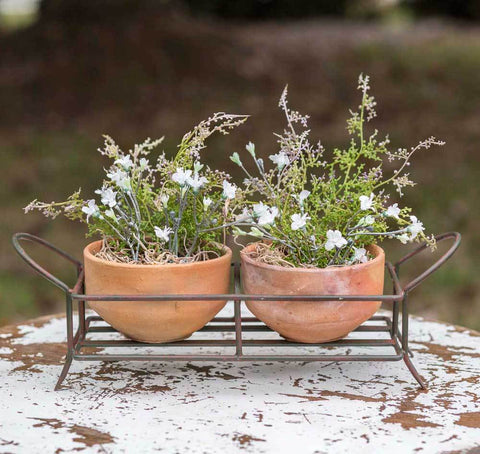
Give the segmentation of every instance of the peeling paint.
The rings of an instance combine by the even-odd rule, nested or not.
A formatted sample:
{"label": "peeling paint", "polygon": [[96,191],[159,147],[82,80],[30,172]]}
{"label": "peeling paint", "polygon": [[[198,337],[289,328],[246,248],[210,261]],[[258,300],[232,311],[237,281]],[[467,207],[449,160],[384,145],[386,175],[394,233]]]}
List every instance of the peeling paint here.
{"label": "peeling paint", "polygon": [[[470,452],[480,443],[480,339],[477,333],[458,327],[412,318],[411,336],[414,359],[430,387],[426,392],[419,389],[403,363],[230,363],[226,362],[190,363],[153,363],[142,362],[96,363],[74,362],[63,391],[52,392],[65,356],[65,319],[58,315],[0,329],[0,452],[28,453],[33,445],[38,452],[150,452],[154,451],[222,454],[227,452],[278,453],[305,452],[388,452],[392,454],[419,451],[423,453]],[[231,307],[220,315],[231,315]],[[209,348],[203,346],[199,351],[210,352]],[[219,332],[210,336],[229,336]],[[306,346],[301,352],[312,352]]]}

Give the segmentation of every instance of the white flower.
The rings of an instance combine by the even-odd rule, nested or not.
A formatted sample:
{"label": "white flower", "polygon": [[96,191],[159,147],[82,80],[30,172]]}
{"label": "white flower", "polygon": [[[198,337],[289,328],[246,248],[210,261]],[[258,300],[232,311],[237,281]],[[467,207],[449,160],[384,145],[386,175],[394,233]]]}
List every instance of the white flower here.
{"label": "white flower", "polygon": [[362,217],[359,221],[358,225],[364,226],[362,225],[366,225],[365,226],[371,225],[375,222],[375,218],[373,216],[369,215]]}
{"label": "white flower", "polygon": [[255,216],[259,217],[266,213],[267,212],[269,208],[268,206],[263,204],[263,202],[259,202],[261,203],[255,204],[253,206],[253,211],[255,215]]}
{"label": "white flower", "polygon": [[208,210],[208,209],[211,205],[213,202],[211,198],[207,197],[203,197],[203,204],[204,210]]}
{"label": "white flower", "polygon": [[130,156],[128,155],[126,155],[121,158],[116,160],[115,163],[116,164],[117,164],[124,168],[122,169],[129,170],[133,165],[133,163]]}
{"label": "white flower", "polygon": [[254,143],[250,142],[245,147],[247,151],[251,154],[251,156],[255,158],[255,147]]}
{"label": "white flower", "polygon": [[90,216],[94,216],[98,214],[99,214],[99,210],[94,199],[92,199],[87,201],[87,205],[82,207],[82,212],[86,214],[87,214],[87,223],[89,220]]}
{"label": "white flower", "polygon": [[277,207],[273,207],[271,208],[267,208],[265,212],[262,213],[257,221],[258,225],[268,225],[273,223],[279,211]]}
{"label": "white flower", "polygon": [[341,248],[347,244],[347,240],[344,238],[339,230],[328,230],[326,236],[327,236],[327,240],[325,244],[325,248],[328,252],[329,251],[336,247]]}
{"label": "white flower", "polygon": [[280,153],[274,155],[270,155],[269,158],[273,163],[275,163],[280,170],[284,167],[290,163],[290,161],[286,153],[284,152],[278,152]]}
{"label": "white flower", "polygon": [[235,220],[238,222],[251,222],[252,220],[252,216],[247,208],[243,208],[242,212],[235,216]]}
{"label": "white flower", "polygon": [[170,234],[174,231],[169,227],[161,228],[157,226],[154,226],[155,235],[163,242],[167,242],[169,239]]}
{"label": "white flower", "polygon": [[359,198],[361,206],[361,210],[368,210],[372,207],[373,203],[374,194],[372,192],[369,197],[365,196],[360,196]]}
{"label": "white flower", "polygon": [[397,219],[399,219],[399,215],[401,210],[402,209],[398,208],[398,203],[394,203],[394,204],[388,207],[385,213],[387,215],[385,216],[393,217]]}
{"label": "white flower", "polygon": [[192,174],[192,170],[189,169],[185,170],[182,168],[177,168],[175,173],[171,177],[173,181],[177,183],[181,186],[185,186],[190,178]]}
{"label": "white flower", "polygon": [[186,181],[188,185],[192,187],[193,191],[196,192],[205,184],[208,182],[207,178],[203,176],[199,178],[198,174],[194,174],[193,178],[189,177]]}
{"label": "white flower", "polygon": [[139,164],[138,166],[141,171],[142,171],[148,168],[149,164],[148,160],[146,158],[142,158],[139,160]]}
{"label": "white flower", "polygon": [[169,195],[167,194],[165,194],[160,197],[160,201],[163,207],[166,208],[168,204],[169,199]]}
{"label": "white flower", "polygon": [[411,239],[412,239],[416,238],[418,234],[422,232],[424,230],[423,223],[418,220],[417,217],[412,215],[411,217],[410,215],[410,219],[412,223],[408,228],[408,229],[411,234]]}
{"label": "white flower", "polygon": [[239,154],[236,152],[234,152],[230,158],[231,161],[240,166],[242,166],[242,162],[241,162]]}
{"label": "white flower", "polygon": [[234,199],[235,197],[236,192],[237,188],[234,184],[229,183],[228,181],[224,180],[223,183],[223,196],[228,199]]}
{"label": "white flower", "polygon": [[352,261],[353,262],[355,262],[364,263],[368,261],[368,258],[366,254],[366,249],[364,248],[355,248],[354,246],[354,255]]}
{"label": "white flower", "polygon": [[116,169],[112,172],[107,173],[107,177],[111,179],[116,185],[122,189],[126,190],[130,190],[131,188],[131,183],[127,173],[121,169]]}
{"label": "white flower", "polygon": [[200,161],[195,161],[194,164],[194,173],[196,174],[201,171],[204,166],[204,165],[199,162]]}
{"label": "white flower", "polygon": [[306,213],[304,214],[293,214],[291,217],[292,222],[291,225],[292,230],[297,230],[302,228],[306,226],[307,220],[308,220],[312,219]]}
{"label": "white flower", "polygon": [[101,195],[101,202],[105,205],[111,208],[115,206],[117,204],[116,197],[116,192],[111,188],[101,188],[103,189],[96,190],[95,193]]}
{"label": "white flower", "polygon": [[114,212],[111,208],[110,208],[106,210],[105,213],[106,216],[111,218],[112,219],[117,220],[117,218]]}
{"label": "white flower", "polygon": [[131,189],[131,181],[129,177],[125,177],[127,178],[122,179],[117,182],[117,185],[122,189],[126,191],[132,190]]}
{"label": "white flower", "polygon": [[259,229],[255,227],[251,227],[250,233],[249,231],[248,234],[255,237],[261,238],[265,235]]}
{"label": "white flower", "polygon": [[403,244],[405,244],[410,241],[410,238],[408,234],[404,233],[405,234],[397,235],[396,238]]}
{"label": "white flower", "polygon": [[233,236],[248,235],[248,232],[245,231],[236,226],[233,226],[232,229],[232,233],[235,235]]}
{"label": "white flower", "polygon": [[306,190],[302,190],[298,196],[297,200],[302,207],[305,200],[311,193],[310,191]]}

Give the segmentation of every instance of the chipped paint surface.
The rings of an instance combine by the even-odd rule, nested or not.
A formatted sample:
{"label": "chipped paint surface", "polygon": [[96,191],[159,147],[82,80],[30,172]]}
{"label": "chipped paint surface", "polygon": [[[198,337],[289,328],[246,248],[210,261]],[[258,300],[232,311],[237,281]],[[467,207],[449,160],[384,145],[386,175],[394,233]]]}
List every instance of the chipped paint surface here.
{"label": "chipped paint surface", "polygon": [[[410,337],[416,363],[430,387],[428,392],[419,390],[403,362],[379,363],[143,363],[96,363],[74,362],[62,392],[54,392],[53,388],[60,372],[65,351],[64,318],[47,316],[24,325],[0,328],[0,452],[29,453],[34,445],[36,452],[116,452],[263,453],[311,453],[376,452],[401,453],[411,452],[434,453],[469,450],[480,445],[480,334],[443,324],[412,318]],[[219,350],[203,348],[203,352]],[[306,346],[302,351],[311,352]]]}

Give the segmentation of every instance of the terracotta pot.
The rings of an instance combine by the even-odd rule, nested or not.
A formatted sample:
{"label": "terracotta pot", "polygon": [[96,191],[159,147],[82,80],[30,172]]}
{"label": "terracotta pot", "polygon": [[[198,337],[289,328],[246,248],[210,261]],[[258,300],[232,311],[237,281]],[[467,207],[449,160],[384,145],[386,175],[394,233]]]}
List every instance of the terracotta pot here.
{"label": "terracotta pot", "polygon": [[[205,261],[186,264],[144,265],[134,265],[111,262],[98,258],[93,255],[101,248],[101,240],[88,245],[84,250],[86,294],[127,294],[131,295],[150,294],[218,294],[228,293],[230,280],[230,268],[232,251],[225,246],[225,254],[221,257]],[[151,343],[164,343],[184,339],[208,323],[225,305],[226,301],[214,301],[112,302],[89,302],[90,307],[115,328],[128,337],[139,341]]]}
{"label": "terracotta pot", "polygon": [[[252,294],[316,295],[324,294],[330,295],[378,295],[383,293],[385,254],[379,246],[370,246],[369,251],[376,257],[366,263],[351,266],[308,269],[300,268],[289,268],[261,263],[245,254],[252,251],[257,246],[254,242],[241,251],[242,271],[242,282],[245,293]],[[344,337],[370,317],[379,309],[381,302],[374,301],[362,302],[328,301],[324,302],[260,301],[246,301],[247,306],[251,312],[273,330],[289,340],[306,343],[323,343]]]}

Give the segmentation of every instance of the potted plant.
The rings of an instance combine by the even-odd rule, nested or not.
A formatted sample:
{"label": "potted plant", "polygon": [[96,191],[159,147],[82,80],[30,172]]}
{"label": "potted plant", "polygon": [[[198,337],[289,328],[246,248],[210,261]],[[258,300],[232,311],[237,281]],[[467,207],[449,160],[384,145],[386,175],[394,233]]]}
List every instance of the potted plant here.
{"label": "potted plant", "polygon": [[[398,196],[403,196],[403,188],[414,185],[406,172],[415,151],[445,144],[432,137],[407,150],[388,151],[389,138],[379,139],[377,130],[367,136],[364,125],[375,117],[375,100],[369,93],[369,77],[360,76],[358,88],[361,92],[361,102],[357,111],[353,112],[346,124],[350,139],[347,149],[335,148],[327,160],[322,144],[312,144],[309,139],[308,117],[288,107],[286,87],[278,103],[286,116],[287,127],[282,134],[276,134],[280,151],[268,157],[273,165],[268,171],[262,159],[257,157],[254,144],[250,143],[245,147],[255,164],[256,176],[246,169],[237,152],[230,158],[245,171],[244,190],[248,200],[243,207],[242,222],[233,228],[236,235],[250,235],[258,240],[241,251],[243,287],[249,294],[328,295],[378,295],[383,293],[385,254],[378,244],[383,238],[394,238],[404,243],[421,240],[429,242],[434,248],[434,240],[425,236],[423,224],[412,213],[410,208],[401,206],[387,190],[395,187]],[[317,343],[331,341],[345,336],[378,311],[381,302],[297,302],[277,301],[273,302],[249,301],[247,306],[258,318],[287,339],[308,343]],[[383,173],[384,158],[398,165],[395,170]]]}
{"label": "potted plant", "polygon": [[[225,245],[225,227],[232,219],[232,209],[239,200],[240,191],[229,180],[229,175],[200,164],[200,152],[205,146],[205,140],[215,132],[226,134],[233,128],[245,122],[247,116],[217,113],[184,135],[175,157],[168,159],[163,152],[153,164],[148,158],[153,149],[162,143],[163,138],[153,141],[149,139],[125,153],[108,135],[100,154],[113,160],[100,189],[96,191],[97,199],[82,200],[79,189],[64,202],[43,203],[35,200],[25,208],[25,212],[36,209],[53,218],[62,212],[67,218],[88,223],[88,235],[100,235],[102,239],[90,243],[84,250],[85,284],[87,294],[222,294],[228,292],[232,251]],[[185,338],[208,323],[224,305],[225,301],[208,301],[200,303],[191,301],[151,302],[99,302],[90,302],[91,307],[107,322],[130,338],[145,342],[169,342]]]}

